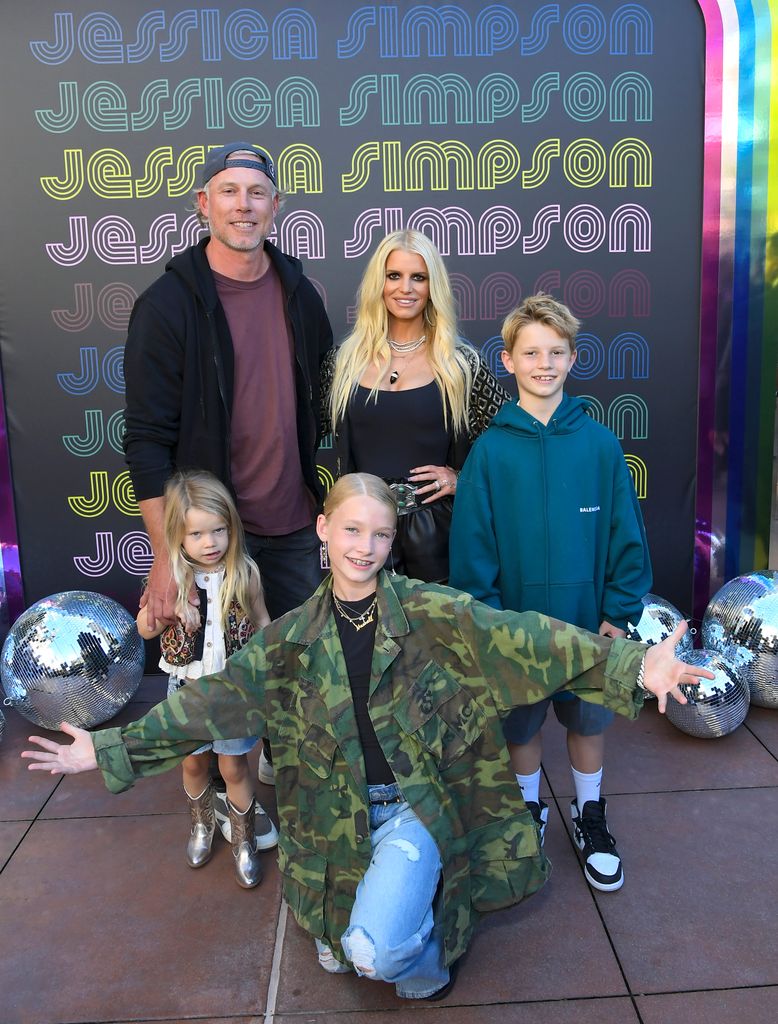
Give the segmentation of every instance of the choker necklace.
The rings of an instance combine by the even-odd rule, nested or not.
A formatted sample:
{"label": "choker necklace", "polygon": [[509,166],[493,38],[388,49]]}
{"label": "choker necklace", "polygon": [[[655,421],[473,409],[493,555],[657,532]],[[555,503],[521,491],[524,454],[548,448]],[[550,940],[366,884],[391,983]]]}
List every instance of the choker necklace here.
{"label": "choker necklace", "polygon": [[[344,606],[339,600],[333,590],[332,597],[336,609],[343,619],[347,621],[358,631],[373,622],[377,603],[377,596],[375,596],[366,610],[359,615],[354,617],[350,616],[346,610],[348,606]],[[348,609],[353,613],[355,609]]]}
{"label": "choker necklace", "polygon": [[390,348],[395,352],[405,354],[411,353],[421,347],[421,346],[426,340],[426,334],[423,334],[418,340],[403,344],[395,342],[393,339],[387,337],[387,342]]}
{"label": "choker necklace", "polygon": [[198,565],[194,567],[194,571],[203,574],[217,574],[225,569],[225,562],[221,562],[215,565],[205,566]]}

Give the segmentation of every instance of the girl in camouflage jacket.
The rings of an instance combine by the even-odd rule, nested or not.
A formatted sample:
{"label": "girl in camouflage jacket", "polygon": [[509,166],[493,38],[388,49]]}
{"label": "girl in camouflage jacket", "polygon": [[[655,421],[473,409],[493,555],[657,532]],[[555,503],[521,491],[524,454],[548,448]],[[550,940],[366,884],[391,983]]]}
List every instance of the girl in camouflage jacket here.
{"label": "girl in camouflage jacket", "polygon": [[[321,966],[395,983],[399,996],[437,999],[450,988],[450,970],[465,951],[480,913],[513,905],[542,886],[550,869],[510,767],[500,723],[511,708],[535,702],[563,688],[631,718],[639,714],[645,689],[656,694],[663,711],[669,694],[685,703],[678,683],[692,684],[711,673],[678,663],[673,652],[684,625],[665,642],[649,649],[630,641],[600,637],[539,614],[498,611],[450,589],[381,572],[395,533],[393,495],[379,478],[352,473],[332,488],[316,528],[328,549],[332,575],[304,605],[263,629],[214,676],[191,683],[132,725],[90,733],[62,724],[76,742],[66,746],[38,736],[31,739],[41,749],[22,753],[35,769],[71,773],[99,767],[111,792],[129,788],[137,778],[171,768],[205,739],[267,732],[273,745],[280,830],[279,861],[286,900],[299,924],[316,939]],[[360,637],[373,631],[366,679]]]}

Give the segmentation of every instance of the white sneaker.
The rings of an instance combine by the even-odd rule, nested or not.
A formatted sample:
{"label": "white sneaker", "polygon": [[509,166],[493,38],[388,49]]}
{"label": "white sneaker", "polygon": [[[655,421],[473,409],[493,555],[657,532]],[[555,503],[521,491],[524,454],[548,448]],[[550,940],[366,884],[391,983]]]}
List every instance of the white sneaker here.
{"label": "white sneaker", "polygon": [[257,850],[268,850],[278,845],[278,832],[274,824],[262,806],[257,801],[255,804],[255,846]]}
{"label": "white sneaker", "polygon": [[214,794],[214,812],[217,826],[223,837],[228,843],[231,842],[231,830],[226,792],[224,791],[216,790]]}
{"label": "white sneaker", "polygon": [[318,961],[321,967],[328,973],[347,973],[351,972],[351,968],[347,965],[341,964],[336,960],[330,947],[317,942]]}
{"label": "white sneaker", "polygon": [[[274,824],[260,804],[256,801],[255,808],[255,847],[257,851],[274,848],[278,842],[278,832]],[[231,843],[231,829],[226,792],[215,791],[214,810],[217,825],[225,841]]]}
{"label": "white sneaker", "polygon": [[543,800],[536,801],[527,801],[526,806],[532,815],[539,833],[539,839],[541,848],[544,843],[544,837],[548,819],[548,806]]}
{"label": "white sneaker", "polygon": [[607,801],[603,796],[597,801],[585,801],[583,808],[579,810],[577,801],[573,800],[570,805],[573,822],[574,839],[583,860],[585,877],[591,886],[603,892],[617,891],[625,883],[621,859],[616,848],[616,840],[608,830],[606,818]]}
{"label": "white sneaker", "polygon": [[272,786],[275,785],[274,767],[266,758],[265,753],[263,748],[260,753],[258,768],[258,780],[264,784]]}

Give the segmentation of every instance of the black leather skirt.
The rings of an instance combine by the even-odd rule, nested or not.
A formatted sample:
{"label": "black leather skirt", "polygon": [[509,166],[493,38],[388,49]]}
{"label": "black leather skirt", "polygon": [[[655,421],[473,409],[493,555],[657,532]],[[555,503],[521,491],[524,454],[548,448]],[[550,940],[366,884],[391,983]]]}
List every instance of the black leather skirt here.
{"label": "black leather skirt", "polygon": [[[429,583],[446,583],[449,575],[449,539],[454,497],[446,496],[428,505],[418,505],[406,502],[400,506],[395,539],[386,569]],[[388,480],[389,484],[396,490],[397,481]]]}

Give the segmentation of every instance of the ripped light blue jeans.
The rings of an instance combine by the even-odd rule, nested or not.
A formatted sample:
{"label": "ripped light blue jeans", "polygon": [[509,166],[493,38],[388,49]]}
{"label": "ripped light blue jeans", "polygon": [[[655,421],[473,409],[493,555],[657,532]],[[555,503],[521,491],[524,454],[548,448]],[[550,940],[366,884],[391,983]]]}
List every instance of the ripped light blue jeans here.
{"label": "ripped light blue jeans", "polygon": [[[406,802],[383,804],[374,801],[395,798],[399,793],[399,786],[369,786],[372,859],[358,887],[349,925],[341,940],[346,954],[358,975],[395,984],[397,995],[403,998],[423,998],[436,992],[449,981],[449,972],[444,963],[442,938],[433,918],[433,905],[442,867],[437,847],[431,835]],[[337,970],[330,950],[317,940],[320,963],[330,971]]]}

